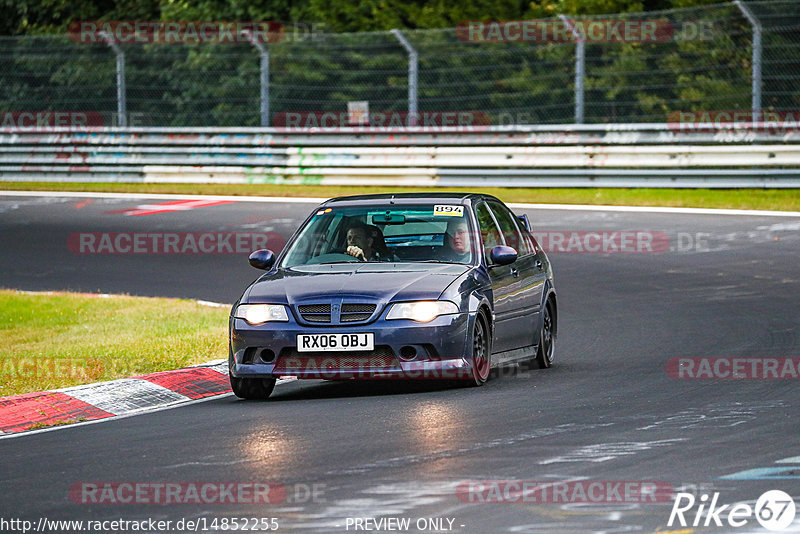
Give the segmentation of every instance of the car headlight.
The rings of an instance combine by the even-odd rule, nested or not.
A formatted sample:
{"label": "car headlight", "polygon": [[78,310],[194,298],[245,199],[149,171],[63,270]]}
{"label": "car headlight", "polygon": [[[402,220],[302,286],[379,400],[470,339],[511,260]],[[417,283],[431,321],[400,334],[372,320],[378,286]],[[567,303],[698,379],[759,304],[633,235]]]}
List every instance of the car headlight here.
{"label": "car headlight", "polygon": [[458,313],[458,307],[455,303],[448,301],[419,301],[411,302],[397,303],[393,304],[386,317],[387,320],[400,319],[408,319],[420,322],[428,322],[441,315]]}
{"label": "car headlight", "polygon": [[234,317],[244,319],[248,324],[257,325],[269,322],[288,322],[289,318],[285,305],[276,304],[242,304],[237,307]]}

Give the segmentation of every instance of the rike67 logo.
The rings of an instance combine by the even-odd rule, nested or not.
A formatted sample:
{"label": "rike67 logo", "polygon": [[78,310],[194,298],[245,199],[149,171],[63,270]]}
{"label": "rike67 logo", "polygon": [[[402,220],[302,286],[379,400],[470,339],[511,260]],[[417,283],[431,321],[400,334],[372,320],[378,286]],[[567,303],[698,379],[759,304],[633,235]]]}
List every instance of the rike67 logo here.
{"label": "rike67 logo", "polygon": [[741,502],[732,505],[719,503],[720,492],[714,492],[710,499],[708,494],[702,494],[698,499],[691,493],[677,493],[667,525],[691,526],[695,527],[702,526],[706,527],[713,526],[721,527],[725,525],[738,528],[752,523],[753,517],[764,528],[771,531],[783,531],[791,525],[795,518],[796,508],[793,498],[785,492],[780,490],[771,490],[762,494],[756,502],[754,507],[749,504]]}

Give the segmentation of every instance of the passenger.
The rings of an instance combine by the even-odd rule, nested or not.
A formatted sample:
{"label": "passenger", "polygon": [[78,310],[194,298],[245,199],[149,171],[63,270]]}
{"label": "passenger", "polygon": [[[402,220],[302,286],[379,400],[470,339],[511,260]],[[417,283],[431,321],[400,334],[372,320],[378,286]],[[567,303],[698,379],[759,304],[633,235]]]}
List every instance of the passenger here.
{"label": "passenger", "polygon": [[462,218],[448,220],[444,241],[444,260],[459,263],[470,263],[472,258],[471,249],[471,243],[466,219]]}
{"label": "passenger", "polygon": [[397,260],[387,246],[382,232],[378,226],[370,225],[367,227],[370,229],[373,240],[373,248],[377,256],[382,260],[391,261]]}

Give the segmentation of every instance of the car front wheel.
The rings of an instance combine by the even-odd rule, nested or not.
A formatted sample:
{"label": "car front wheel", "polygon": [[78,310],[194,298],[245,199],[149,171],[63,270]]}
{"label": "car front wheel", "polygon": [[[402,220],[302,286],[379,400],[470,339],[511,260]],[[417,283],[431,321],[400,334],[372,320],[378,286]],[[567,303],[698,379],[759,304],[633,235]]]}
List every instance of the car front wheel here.
{"label": "car front wheel", "polygon": [[232,391],[238,397],[243,399],[260,400],[267,399],[273,391],[276,381],[274,378],[238,378],[229,374]]}

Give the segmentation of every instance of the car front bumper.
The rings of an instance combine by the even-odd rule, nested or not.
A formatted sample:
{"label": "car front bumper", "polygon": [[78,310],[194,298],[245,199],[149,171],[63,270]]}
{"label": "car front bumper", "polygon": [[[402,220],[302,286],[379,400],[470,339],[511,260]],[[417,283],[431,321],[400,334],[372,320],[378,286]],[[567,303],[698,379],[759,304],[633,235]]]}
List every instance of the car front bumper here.
{"label": "car front bumper", "polygon": [[[357,325],[317,326],[311,327],[298,324],[292,320],[287,323],[266,323],[255,327],[240,319],[231,318],[230,329],[231,362],[230,369],[232,376],[243,378],[276,378],[286,376],[322,379],[367,378],[417,379],[462,379],[471,376],[472,363],[470,355],[468,333],[474,317],[466,313],[439,316],[429,323],[419,323],[409,320],[385,320],[381,318],[369,324]],[[374,351],[345,351],[296,352],[297,334],[356,333],[374,333]]]}

